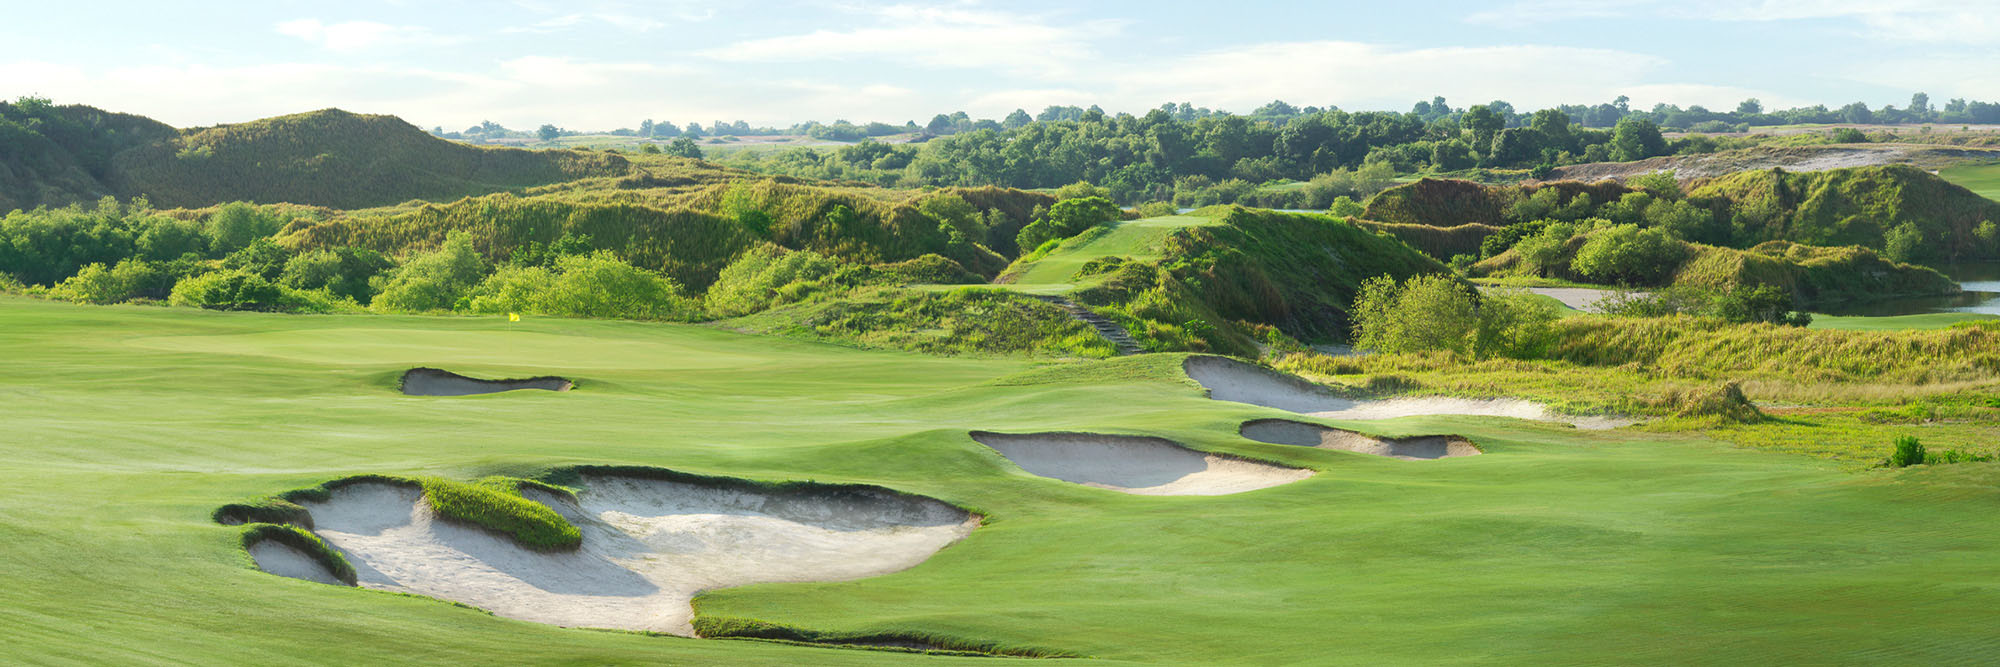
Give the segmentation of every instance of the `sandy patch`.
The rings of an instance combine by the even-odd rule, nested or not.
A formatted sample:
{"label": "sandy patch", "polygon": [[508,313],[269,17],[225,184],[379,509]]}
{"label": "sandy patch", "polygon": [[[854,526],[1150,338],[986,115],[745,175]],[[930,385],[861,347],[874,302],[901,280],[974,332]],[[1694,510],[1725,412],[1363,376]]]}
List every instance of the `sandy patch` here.
{"label": "sandy patch", "polygon": [[1353,400],[1336,397],[1323,387],[1303,379],[1224,357],[1212,356],[1192,356],[1185,361],[1184,370],[1190,377],[1207,388],[1211,399],[1251,404],[1332,419],[1351,420],[1375,420],[1417,416],[1452,415],[1504,417],[1568,423],[1582,429],[1598,430],[1616,428],[1636,423],[1633,419],[1615,416],[1582,416],[1557,413],[1540,403],[1519,399],[1484,399],[1441,397],[1413,397],[1376,400]]}
{"label": "sandy patch", "polygon": [[537,552],[481,529],[435,519],[417,489],[388,484],[358,483],[335,490],[327,503],[307,503],[319,536],[344,553],[356,569],[361,587],[424,595],[473,605],[505,617],[565,626],[642,630],[692,635],[690,600],[701,591],[758,583],[850,580],[905,570],[968,534],[978,523],[977,517],[938,501],[878,491],[835,490],[781,494],[624,477],[586,477],[577,501],[531,491],[529,497],[550,506],[582,530],[582,545],[574,552]]}
{"label": "sandy patch", "polygon": [[1459,436],[1445,435],[1396,438],[1370,436],[1351,431],[1289,420],[1266,419],[1247,422],[1241,425],[1240,432],[1245,438],[1267,443],[1331,449],[1408,460],[1427,460],[1478,455],[1483,452],[1470,441]]}
{"label": "sandy patch", "polygon": [[275,575],[340,586],[347,585],[313,557],[295,548],[271,539],[264,539],[249,546],[248,551],[259,569]]}
{"label": "sandy patch", "polygon": [[973,439],[995,450],[1030,474],[1137,495],[1224,495],[1281,485],[1305,479],[1314,473],[1310,470],[1285,467],[1196,451],[1161,438],[1077,433],[1006,434],[974,431]]}
{"label": "sandy patch", "polygon": [[402,377],[399,385],[403,394],[417,396],[458,396],[495,393],[524,389],[536,389],[561,392],[569,391],[575,385],[567,379],[550,376],[520,379],[486,380],[469,377],[434,368],[416,368],[406,372]]}

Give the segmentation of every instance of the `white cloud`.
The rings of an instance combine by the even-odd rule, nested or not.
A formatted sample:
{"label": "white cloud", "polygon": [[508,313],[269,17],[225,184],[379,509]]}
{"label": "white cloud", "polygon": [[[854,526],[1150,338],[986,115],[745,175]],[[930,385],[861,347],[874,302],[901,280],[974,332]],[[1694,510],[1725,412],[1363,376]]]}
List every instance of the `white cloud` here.
{"label": "white cloud", "polygon": [[1860,37],[1893,42],[1991,45],[2000,41],[2000,19],[1991,0],[1520,0],[1500,8],[1467,15],[1466,22],[1515,27],[1582,18],[1657,18],[1735,22],[1846,21],[1845,31]]}
{"label": "white cloud", "polygon": [[1093,41],[1117,33],[1122,24],[1114,21],[1094,21],[1057,25],[1035,16],[967,9],[900,5],[864,10],[878,19],[874,26],[843,30],[820,30],[805,34],[754,39],[702,51],[698,55],[721,61],[753,63],[806,62],[828,59],[879,59],[917,67],[989,69],[1025,75],[1059,75],[1073,70],[1076,63],[1090,63],[1097,58]]}
{"label": "white cloud", "polygon": [[388,45],[425,42],[442,43],[446,41],[432,34],[428,29],[414,26],[399,26],[367,21],[351,21],[329,24],[316,19],[299,19],[279,23],[276,27],[278,33],[297,38],[333,51],[346,52],[357,52]]}

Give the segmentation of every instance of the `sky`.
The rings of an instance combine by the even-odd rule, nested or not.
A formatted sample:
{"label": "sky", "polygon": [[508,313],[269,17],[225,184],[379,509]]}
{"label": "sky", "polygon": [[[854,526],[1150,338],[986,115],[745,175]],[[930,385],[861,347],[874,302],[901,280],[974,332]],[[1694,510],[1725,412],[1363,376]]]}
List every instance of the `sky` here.
{"label": "sky", "polygon": [[0,98],[33,95],[149,116],[182,127],[214,125],[330,107],[399,116],[420,126],[458,130],[488,120],[521,130],[547,123],[582,131],[634,127],[643,119],[685,123],[722,120],[781,126],[807,120],[900,123],[954,110],[996,120],[1015,108],[1075,105],[1138,113],[1172,101],[1243,113],[1272,100],[1353,110],[1408,110],[1415,101],[1444,95],[1455,108],[1500,99],[1524,110],[1565,103],[1594,104],[1625,95],[1642,108],[1660,102],[1728,109],[1753,96],[1768,108],[1855,102],[1903,107],[1918,90],[1939,104],[1952,97],[2000,101],[2000,0],[1513,0],[1402,2],[1054,1],[887,3],[861,1],[521,0],[509,1],[412,0],[117,2],[9,2],[0,25]]}

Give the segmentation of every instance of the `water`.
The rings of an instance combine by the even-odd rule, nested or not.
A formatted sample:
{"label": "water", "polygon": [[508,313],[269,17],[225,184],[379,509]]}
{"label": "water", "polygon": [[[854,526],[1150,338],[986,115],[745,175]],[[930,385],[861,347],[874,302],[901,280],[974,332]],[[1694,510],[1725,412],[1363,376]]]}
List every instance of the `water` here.
{"label": "water", "polygon": [[2000,315],[2000,262],[1981,262],[1938,267],[1943,273],[1959,282],[1964,292],[1957,295],[1884,300],[1842,305],[1818,309],[1814,312],[1838,316],[1894,316],[1950,312],[1978,313]]}

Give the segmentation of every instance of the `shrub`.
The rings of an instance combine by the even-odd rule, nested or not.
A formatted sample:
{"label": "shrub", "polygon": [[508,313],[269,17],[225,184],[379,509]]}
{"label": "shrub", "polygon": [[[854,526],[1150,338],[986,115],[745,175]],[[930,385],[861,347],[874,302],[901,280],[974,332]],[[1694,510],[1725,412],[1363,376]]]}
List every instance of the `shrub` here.
{"label": "shrub", "polygon": [[141,297],[159,298],[166,295],[173,284],[172,278],[158,265],[134,259],[126,259],[109,268],[99,262],[88,265],[74,275],[50,290],[49,295],[56,298],[88,304],[114,304]]}
{"label": "shrub", "polygon": [[1676,417],[1714,418],[1726,423],[1751,424],[1762,422],[1765,416],[1743,393],[1739,383],[1731,381],[1715,387],[1694,389],[1676,392],[1668,397],[1668,404],[1674,408]]}
{"label": "shrub", "polygon": [[1927,459],[1925,450],[1916,437],[1910,436],[1901,436],[1895,442],[1895,451],[1889,457],[1885,463],[1890,467],[1905,467],[1925,463]]}
{"label": "shrub", "polygon": [[1577,252],[1571,266],[1574,271],[1590,279],[1629,285],[1664,285],[1687,257],[1687,245],[1662,229],[1642,229],[1628,223],[1594,233]]}
{"label": "shrub", "polygon": [[477,313],[524,312],[553,316],[682,321],[698,319],[702,313],[697,302],[685,296],[677,283],[659,274],[634,267],[619,260],[606,250],[591,255],[561,257],[553,270],[540,267],[507,267],[488,278],[471,291],[469,308]]}
{"label": "shrub", "polygon": [[1101,224],[1118,219],[1120,210],[1104,197],[1090,196],[1058,201],[1049,211],[1046,217],[1037,220],[1021,230],[1016,239],[1017,246],[1024,249],[1038,248],[1048,241],[1070,237]]}
{"label": "shrub", "polygon": [[746,251],[722,271],[705,297],[707,310],[719,317],[733,317],[757,312],[773,306],[802,300],[826,285],[824,281],[839,269],[839,263],[822,255],[809,251],[790,251],[772,244],[764,244]]}
{"label": "shrub", "polygon": [[268,280],[275,280],[280,276],[291,257],[289,252],[267,238],[258,238],[225,257],[223,261],[223,269],[238,270],[257,275]]}
{"label": "shrub", "polygon": [[252,241],[276,234],[282,226],[281,221],[272,213],[245,202],[234,202],[221,206],[206,222],[206,234],[211,240],[211,250],[218,254],[230,253],[248,246]]}
{"label": "shrub", "polygon": [[1495,357],[1534,358],[1545,354],[1556,342],[1554,323],[1561,317],[1557,305],[1548,299],[1523,290],[1496,290],[1483,295],[1480,300],[1473,349],[1474,355],[1480,358]]}
{"label": "shrub", "polygon": [[270,282],[257,275],[240,271],[219,271],[184,279],[175,285],[169,297],[169,303],[178,306],[190,306],[216,310],[237,310],[275,312],[336,312],[352,308],[353,304],[338,299],[324,292],[292,290]]}
{"label": "shrub", "polygon": [[379,312],[432,312],[452,309],[485,275],[488,263],[474,250],[470,237],[454,232],[437,251],[414,255],[387,280],[372,305]]}
{"label": "shrub", "polygon": [[1462,353],[1468,350],[1478,323],[1476,306],[1471,293],[1458,280],[1442,275],[1418,275],[1399,285],[1392,277],[1378,276],[1364,281],[1354,303],[1354,342],[1357,348],[1388,353],[1417,352],[1443,350]]}
{"label": "shrub", "polygon": [[370,280],[392,264],[378,252],[360,248],[343,247],[335,249],[320,249],[304,252],[288,260],[278,278],[279,283],[294,289],[305,290],[324,290],[338,296],[348,298],[365,305],[371,302],[373,297]]}

